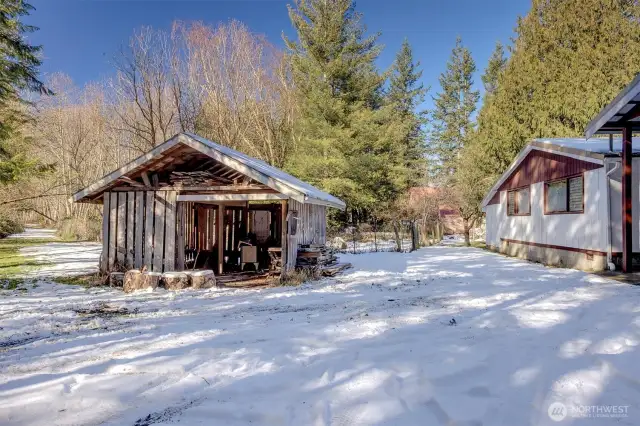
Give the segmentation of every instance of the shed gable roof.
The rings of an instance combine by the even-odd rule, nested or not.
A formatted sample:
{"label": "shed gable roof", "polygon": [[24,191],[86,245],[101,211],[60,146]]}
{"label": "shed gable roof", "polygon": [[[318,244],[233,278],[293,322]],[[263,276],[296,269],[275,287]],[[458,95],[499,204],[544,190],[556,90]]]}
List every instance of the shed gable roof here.
{"label": "shed gable roof", "polygon": [[341,209],[345,209],[345,203],[341,200],[266,163],[235,150],[190,133],[181,133],[157,146],[148,152],[74,194],[72,199],[77,202],[87,201],[97,197],[118,179],[134,174],[149,165],[166,157],[179,145],[187,146],[246,176],[296,200],[303,203],[322,204]]}

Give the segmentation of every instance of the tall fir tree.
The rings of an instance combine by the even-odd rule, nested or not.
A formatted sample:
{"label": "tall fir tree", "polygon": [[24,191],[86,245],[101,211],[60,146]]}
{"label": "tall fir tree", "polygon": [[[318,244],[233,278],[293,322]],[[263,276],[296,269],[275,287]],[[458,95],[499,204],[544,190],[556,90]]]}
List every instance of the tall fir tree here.
{"label": "tall fir tree", "polygon": [[473,75],[476,70],[476,66],[469,50],[463,46],[461,38],[458,37],[445,71],[439,78],[441,90],[433,99],[435,105],[431,115],[431,124],[432,128],[428,140],[429,154],[436,159],[435,174],[445,180],[455,173],[458,156],[474,127],[472,116],[476,110],[479,97],[479,91],[473,89]]}
{"label": "tall fir tree", "polygon": [[424,159],[425,149],[424,133],[422,128],[425,123],[425,113],[417,110],[423,102],[428,89],[420,81],[422,74],[419,61],[414,60],[412,49],[407,39],[405,38],[393,64],[388,90],[386,96],[387,103],[391,106],[394,119],[403,124],[404,130],[399,140],[404,152],[404,166],[408,174],[407,187],[417,184],[420,177],[419,170],[424,168],[425,163]]}
{"label": "tall fir tree", "polygon": [[493,94],[497,88],[500,74],[504,71],[507,61],[502,43],[498,42],[490,58],[484,73],[481,77],[485,91],[485,97]]}
{"label": "tall fir tree", "polygon": [[489,102],[485,102],[479,114],[478,121],[487,172],[495,178],[506,169],[518,152],[533,138],[582,136],[588,123],[640,70],[640,5],[634,0],[584,0],[579,2],[562,0],[533,0],[529,13],[517,21],[516,34],[507,64],[498,78],[498,87]]}
{"label": "tall fir tree", "polygon": [[32,11],[33,7],[24,0],[3,0],[0,4],[0,183],[15,180],[27,169],[32,165],[19,151],[19,147],[23,142],[19,133],[19,128],[26,122],[27,117],[21,96],[23,91],[30,91],[42,94],[50,94],[50,92],[38,78],[38,68],[41,63],[39,56],[42,47],[29,44],[26,39],[26,34],[33,32],[38,28],[22,23],[22,19]]}
{"label": "tall fir tree", "polygon": [[284,38],[291,55],[292,71],[298,94],[301,114],[296,131],[299,137],[296,153],[286,167],[293,173],[344,199],[354,213],[367,211],[382,199],[392,198],[400,186],[393,172],[397,164],[397,150],[398,126],[386,125],[382,88],[385,78],[378,73],[374,62],[381,50],[377,42],[377,35],[366,37],[364,28],[351,0],[299,0],[289,10],[290,17],[297,34],[297,41]]}

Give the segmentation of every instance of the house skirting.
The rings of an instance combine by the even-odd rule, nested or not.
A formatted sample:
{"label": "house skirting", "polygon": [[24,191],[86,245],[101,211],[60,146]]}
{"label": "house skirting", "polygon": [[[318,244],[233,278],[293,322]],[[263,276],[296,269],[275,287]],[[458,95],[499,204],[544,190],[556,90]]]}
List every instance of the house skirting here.
{"label": "house skirting", "polygon": [[601,271],[607,268],[607,252],[546,244],[501,238],[500,252],[507,255],[541,263],[546,265],[573,268],[588,271]]}

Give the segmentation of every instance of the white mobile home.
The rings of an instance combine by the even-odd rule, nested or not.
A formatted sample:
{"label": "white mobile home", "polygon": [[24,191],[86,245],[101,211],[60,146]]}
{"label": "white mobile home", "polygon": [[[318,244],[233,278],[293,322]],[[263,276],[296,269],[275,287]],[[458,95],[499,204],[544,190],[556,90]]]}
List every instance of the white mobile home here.
{"label": "white mobile home", "polygon": [[[511,166],[502,176],[483,200],[487,226],[486,241],[488,246],[503,253],[549,264],[560,265],[589,270],[604,270],[610,261],[620,266],[623,248],[622,244],[621,151],[621,140],[549,139],[541,139],[532,142],[523,149]],[[633,211],[633,253],[640,253],[639,223],[640,195],[640,151],[634,150],[632,187],[637,189],[632,193]]]}

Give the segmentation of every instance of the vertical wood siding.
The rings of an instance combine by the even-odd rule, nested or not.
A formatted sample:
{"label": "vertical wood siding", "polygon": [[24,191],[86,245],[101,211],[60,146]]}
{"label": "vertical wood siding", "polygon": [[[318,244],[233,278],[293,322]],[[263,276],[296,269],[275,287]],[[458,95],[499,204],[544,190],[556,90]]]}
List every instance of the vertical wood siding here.
{"label": "vertical wood siding", "polygon": [[[325,244],[326,240],[326,207],[314,204],[303,204],[297,201],[289,199],[287,220],[296,220],[296,236],[288,235],[287,240],[287,246],[288,246],[286,263],[287,269],[291,269],[295,268],[297,256],[297,249],[299,244]],[[290,223],[286,223],[286,229],[291,229]],[[296,212],[294,217],[293,212]]]}
{"label": "vertical wood siding", "polygon": [[558,179],[603,167],[602,165],[585,161],[562,155],[535,150],[532,150],[511,175],[500,187],[488,204],[489,205],[499,204],[500,200],[500,192],[550,180]]}
{"label": "vertical wood siding", "polygon": [[177,227],[176,210],[178,206],[177,199],[177,193],[173,191],[137,191],[121,192],[105,192],[103,211],[103,252],[100,263],[100,269],[105,272],[121,269],[146,266],[148,270],[162,272],[176,269],[176,261],[184,263],[184,259],[176,259],[180,250],[176,251],[177,237],[178,230],[184,227]]}

